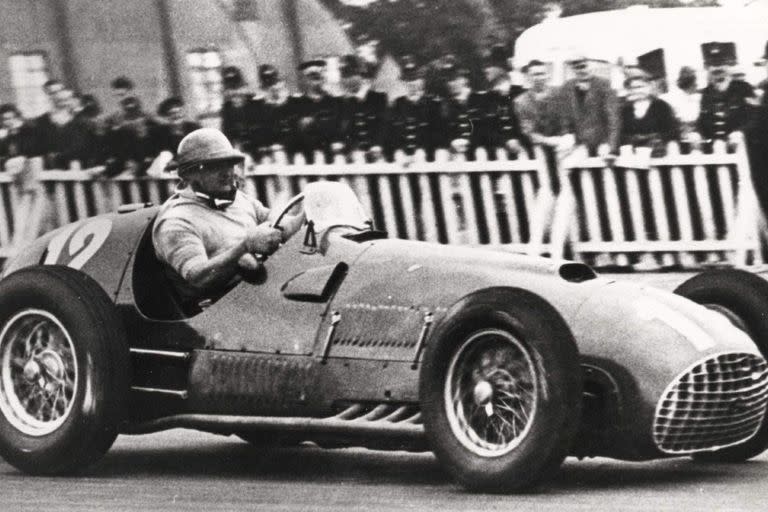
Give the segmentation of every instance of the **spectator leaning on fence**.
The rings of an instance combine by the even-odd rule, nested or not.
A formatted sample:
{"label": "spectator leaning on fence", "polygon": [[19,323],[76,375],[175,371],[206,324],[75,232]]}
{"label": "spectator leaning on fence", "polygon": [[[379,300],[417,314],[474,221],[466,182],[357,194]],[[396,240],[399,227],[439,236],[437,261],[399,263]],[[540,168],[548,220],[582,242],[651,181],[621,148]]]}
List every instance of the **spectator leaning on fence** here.
{"label": "spectator leaning on fence", "polygon": [[629,71],[624,83],[626,91],[626,99],[621,111],[621,130],[620,145],[651,148],[652,156],[664,156],[668,142],[679,140],[680,133],[679,125],[670,106],[663,100],[652,95],[652,77],[644,70],[636,68]]}
{"label": "spectator leaning on fence", "polygon": [[372,90],[371,85],[372,73],[371,68],[356,55],[352,54],[341,57],[340,72],[343,95],[340,101],[340,135],[347,151],[364,151],[370,160],[377,160],[383,156],[383,142],[388,102],[387,95],[382,92]]}
{"label": "spectator leaning on fence", "polygon": [[[517,116],[520,123],[521,131],[531,144],[554,148],[568,147],[573,145],[572,127],[566,124],[566,119],[561,114],[559,91],[550,85],[550,77],[548,67],[543,61],[533,59],[524,68],[529,84],[529,89],[516,98],[514,104]],[[570,137],[563,137],[568,133]]]}
{"label": "spectator leaning on fence", "polygon": [[116,108],[112,113],[106,116],[105,120],[106,130],[115,130],[121,127],[125,118],[125,112],[121,102],[126,98],[134,95],[134,85],[131,79],[124,76],[119,76],[111,81],[110,86],[113,98],[115,102]]}
{"label": "spectator leaning on fence", "polygon": [[434,158],[434,152],[440,142],[441,120],[441,103],[439,98],[426,94],[425,85],[424,69],[417,65],[412,56],[407,56],[403,61],[401,78],[405,84],[406,94],[397,98],[392,106],[390,118],[390,127],[388,131],[388,152],[391,156],[396,150],[401,149],[408,155],[412,155],[419,149],[423,149],[430,160]]}
{"label": "spectator leaning on fence", "polygon": [[[514,100],[525,90],[517,85],[512,85],[509,74],[511,70],[507,53],[503,45],[494,45],[486,56],[484,69],[488,85],[488,97],[487,128],[490,133],[489,146],[506,147],[511,153],[516,154],[521,150],[523,144],[519,121],[514,109]],[[489,147],[492,156],[494,153],[493,148]]]}
{"label": "spectator leaning on fence", "polygon": [[290,98],[284,81],[275,67],[269,64],[263,64],[258,67],[259,93],[253,100],[251,111],[250,145],[254,150],[253,158],[259,158],[265,155],[271,155],[274,150],[295,151],[295,144],[292,114]]}
{"label": "spectator leaning on fence", "polygon": [[344,145],[341,140],[340,124],[341,116],[339,99],[331,95],[326,89],[326,59],[316,58],[302,63],[299,68],[303,75],[305,94],[291,96],[289,109],[295,122],[293,129],[295,145],[295,150],[303,154],[307,162],[314,163],[314,152],[319,150],[323,153],[326,160],[331,160],[333,153],[343,150]]}
{"label": "spectator leaning on fence", "polygon": [[573,127],[577,144],[585,145],[591,154],[603,156],[617,152],[620,133],[620,123],[618,98],[609,81],[594,75],[590,59],[583,54],[576,54],[568,61],[576,76],[568,81],[561,87],[560,105],[565,124]]}
{"label": "spectator leaning on fence", "polygon": [[235,146],[249,153],[254,152],[250,145],[250,134],[252,122],[251,101],[254,95],[248,89],[240,69],[235,66],[225,66],[221,72],[222,77],[223,99],[221,111],[221,130],[232,142]]}
{"label": "spectator leaning on fence", "polygon": [[701,94],[698,89],[696,72],[692,67],[684,66],[680,69],[676,85],[669,92],[662,96],[662,99],[668,103],[672,108],[676,118],[680,124],[681,136],[682,141],[688,143],[696,144],[700,141],[701,137],[697,130],[697,126],[701,105]]}
{"label": "spectator leaning on fence", "polygon": [[188,134],[200,128],[198,123],[187,118],[185,112],[185,103],[180,97],[168,97],[159,104],[157,111],[158,117],[158,122],[155,133],[155,145],[154,150],[158,153],[161,151],[168,151],[174,154],[182,139]]}
{"label": "spectator leaning on fence", "polygon": [[93,155],[94,143],[93,133],[91,127],[77,116],[75,95],[72,90],[64,88],[60,90],[53,95],[54,106],[52,110],[38,118],[35,125],[38,152],[45,157],[46,168],[53,169],[68,169],[73,162],[77,162],[86,167],[90,164]]}
{"label": "spectator leaning on fence", "polygon": [[753,111],[753,106],[757,104],[757,98],[753,87],[746,82],[732,79],[729,68],[737,63],[734,43],[710,42],[702,45],[702,49],[705,66],[707,70],[709,83],[702,91],[700,115],[698,124],[699,132],[706,141],[723,140],[733,143],[737,142],[740,136],[748,127]]}
{"label": "spectator leaning on fence", "polygon": [[34,134],[33,127],[24,120],[20,112],[15,105],[8,103],[0,105],[0,171],[4,170],[4,161],[12,157],[33,155],[34,150],[33,146],[34,140]]}

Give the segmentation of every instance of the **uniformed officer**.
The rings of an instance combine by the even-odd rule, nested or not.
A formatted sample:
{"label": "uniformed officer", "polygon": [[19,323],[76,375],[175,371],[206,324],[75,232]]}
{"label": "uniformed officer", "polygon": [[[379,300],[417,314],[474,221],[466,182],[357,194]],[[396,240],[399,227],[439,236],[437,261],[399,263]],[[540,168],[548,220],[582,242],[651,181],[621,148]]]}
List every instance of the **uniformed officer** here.
{"label": "uniformed officer", "polygon": [[162,207],[153,226],[153,242],[156,254],[165,265],[186,310],[190,312],[197,310],[200,302],[207,299],[215,299],[240,280],[244,272],[258,269],[260,262],[256,255],[268,255],[301,227],[304,219],[302,214],[284,218],[281,231],[270,226],[267,221],[270,212],[262,203],[238,190],[235,181],[235,172],[244,160],[244,154],[234,149],[224,133],[211,128],[203,128],[190,133],[179,144],[175,165],[182,183],[174,195],[169,198]]}
{"label": "uniformed officer", "polygon": [[252,115],[250,111],[251,105],[252,93],[247,90],[247,85],[239,68],[235,66],[225,66],[222,70],[223,103],[221,113],[221,130],[237,146],[249,153],[253,153],[253,148],[249,146]]}
{"label": "uniformed officer", "polygon": [[256,153],[261,155],[269,154],[275,149],[292,150],[292,143],[291,112],[289,106],[289,96],[283,80],[274,66],[267,64],[259,65],[258,73],[260,92],[253,100],[251,109],[252,123],[251,141]]}
{"label": "uniformed officer", "polygon": [[401,77],[406,87],[406,94],[397,98],[392,107],[388,147],[388,152],[392,153],[398,149],[402,149],[411,156],[418,148],[423,148],[426,152],[429,159],[434,158],[434,151],[440,141],[439,135],[441,128],[441,99],[425,94],[425,78],[423,68],[419,67],[410,55],[404,59]]}
{"label": "uniformed officer", "polygon": [[522,86],[512,84],[509,75],[511,68],[506,50],[503,45],[496,45],[492,46],[486,58],[484,70],[488,85],[488,96],[489,106],[491,110],[488,114],[487,127],[491,140],[489,144],[493,147],[506,147],[515,154],[521,149],[521,141],[523,137],[521,133],[520,124],[515,112],[514,105],[515,99],[526,90]]}
{"label": "uniformed officer", "polygon": [[736,63],[735,43],[709,42],[701,45],[705,64],[708,74],[709,83],[702,91],[700,115],[698,125],[699,132],[705,141],[724,140],[734,143],[738,138],[738,133],[745,131],[751,118],[752,110],[752,104],[756,102],[756,97],[753,87],[745,82],[732,79],[728,69]]}
{"label": "uniformed officer", "polygon": [[454,151],[458,153],[466,153],[469,157],[473,157],[475,149],[481,146],[491,151],[495,145],[496,139],[495,135],[492,131],[495,117],[495,105],[487,91],[473,91],[469,82],[469,71],[456,63],[455,59],[450,56],[444,60],[440,70],[447,85],[448,97],[444,100],[443,113],[443,118],[445,125],[444,143]]}
{"label": "uniformed officer", "polygon": [[[761,97],[761,105],[764,107],[768,107],[768,77],[767,77],[761,81],[758,86]],[[768,73],[768,43],[767,41],[765,48],[764,54],[759,61],[754,64],[765,68]]]}
{"label": "uniformed officer", "polygon": [[371,75],[368,65],[355,55],[345,55],[341,57],[340,68],[341,82],[344,94],[341,100],[341,114],[340,125],[341,137],[347,151],[359,150],[366,152],[371,159],[375,160],[381,157],[388,102],[386,93],[371,90]]}
{"label": "uniformed officer", "polygon": [[326,61],[322,59],[313,59],[300,64],[299,69],[303,76],[305,93],[301,95],[295,95],[291,97],[289,106],[293,120],[294,146],[296,151],[303,153],[308,162],[314,162],[314,150],[321,150],[325,155],[326,160],[330,160],[334,152],[341,151],[345,145],[341,142],[340,129],[340,100],[326,91]]}

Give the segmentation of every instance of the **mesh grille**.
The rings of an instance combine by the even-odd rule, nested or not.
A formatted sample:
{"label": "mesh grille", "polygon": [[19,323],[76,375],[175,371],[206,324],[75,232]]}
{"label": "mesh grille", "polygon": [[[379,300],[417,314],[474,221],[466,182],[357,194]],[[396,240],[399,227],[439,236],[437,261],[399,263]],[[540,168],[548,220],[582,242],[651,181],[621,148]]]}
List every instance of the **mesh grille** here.
{"label": "mesh grille", "polygon": [[668,387],[657,407],[653,431],[655,443],[664,453],[683,454],[720,448],[746,441],[756,433],[765,414],[768,397],[768,371],[766,362],[762,357],[744,353],[728,353],[715,356],[702,361],[682,375]]}

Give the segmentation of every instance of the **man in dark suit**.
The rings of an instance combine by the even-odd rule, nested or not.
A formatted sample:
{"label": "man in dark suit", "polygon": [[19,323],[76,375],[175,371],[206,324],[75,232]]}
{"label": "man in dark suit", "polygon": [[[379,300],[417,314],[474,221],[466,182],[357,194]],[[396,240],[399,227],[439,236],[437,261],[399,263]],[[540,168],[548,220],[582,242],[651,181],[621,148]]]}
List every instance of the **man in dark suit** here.
{"label": "man in dark suit", "polygon": [[401,77],[406,87],[406,94],[397,98],[392,107],[388,136],[387,151],[391,154],[398,149],[402,149],[409,155],[413,155],[418,148],[424,149],[429,159],[434,158],[434,151],[439,142],[439,135],[441,127],[441,99],[425,94],[425,85],[424,70],[418,66],[411,56],[404,58]]}
{"label": "man in dark suit", "polygon": [[574,77],[561,86],[560,104],[565,125],[573,127],[577,144],[585,145],[591,154],[606,155],[617,152],[620,132],[619,104],[617,96],[608,81],[593,74],[590,60],[581,53],[568,61],[574,73]]}
{"label": "man in dark suit", "polygon": [[388,101],[385,93],[372,90],[368,65],[355,55],[345,55],[341,58],[340,67],[340,74],[344,95],[341,99],[341,106],[340,132],[346,151],[353,151],[358,150],[366,152],[369,159],[375,160],[381,158]]}
{"label": "man in dark suit", "polygon": [[753,87],[746,82],[732,79],[729,68],[736,64],[735,43],[709,42],[701,45],[709,80],[708,85],[702,91],[700,115],[698,125],[699,132],[705,141],[724,140],[733,143],[737,142],[740,133],[746,132],[757,104],[757,97]]}
{"label": "man in dark suit", "polygon": [[515,154],[522,148],[522,137],[519,121],[514,108],[514,100],[526,90],[519,85],[512,84],[510,77],[511,68],[506,50],[503,45],[494,45],[486,57],[484,70],[488,85],[488,98],[490,110],[488,114],[487,127],[491,140],[489,147],[505,147]]}
{"label": "man in dark suit", "polygon": [[265,64],[259,66],[258,73],[260,90],[258,95],[252,100],[251,115],[251,145],[256,153],[262,156],[271,154],[273,150],[281,148],[287,151],[292,149],[292,116],[290,108],[289,96],[284,82],[280,76],[278,71],[273,65]]}
{"label": "man in dark suit", "polygon": [[247,85],[239,68],[235,66],[226,66],[222,70],[223,103],[221,113],[221,130],[233,144],[247,153],[253,153],[253,148],[249,146],[252,120],[250,109],[250,104],[253,94],[247,90]]}
{"label": "man in dark suit", "polygon": [[622,107],[621,114],[622,125],[620,144],[651,148],[653,156],[664,156],[668,142],[680,140],[680,126],[670,105],[652,94],[652,76],[640,68],[630,72],[625,80],[624,86],[627,92],[626,101]]}
{"label": "man in dark suit", "polygon": [[300,64],[299,69],[303,76],[305,93],[301,95],[295,95],[291,97],[289,106],[293,120],[294,145],[295,150],[302,153],[308,162],[314,162],[314,152],[318,150],[323,152],[326,160],[330,160],[334,152],[341,151],[345,145],[341,142],[340,119],[340,100],[326,91],[326,61],[322,59],[313,59]]}
{"label": "man in dark suit", "polygon": [[443,144],[451,148],[454,152],[467,154],[468,157],[473,158],[477,147],[483,147],[490,153],[494,152],[498,138],[494,132],[496,117],[496,103],[487,91],[473,91],[469,82],[469,72],[449,56],[443,63],[441,72],[446,84],[447,96],[444,101],[443,109],[444,131]]}
{"label": "man in dark suit", "polygon": [[34,154],[34,133],[31,125],[24,120],[20,112],[16,106],[9,103],[0,105],[0,171],[2,171],[4,162],[6,159],[18,156],[28,156]]}

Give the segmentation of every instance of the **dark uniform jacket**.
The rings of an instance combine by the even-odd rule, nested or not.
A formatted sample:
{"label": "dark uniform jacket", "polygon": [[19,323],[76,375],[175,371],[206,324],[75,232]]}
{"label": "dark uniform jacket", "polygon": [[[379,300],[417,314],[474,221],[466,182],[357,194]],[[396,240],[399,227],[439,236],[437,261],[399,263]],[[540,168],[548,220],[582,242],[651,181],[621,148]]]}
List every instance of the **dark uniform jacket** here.
{"label": "dark uniform jacket", "polygon": [[158,122],[145,114],[141,115],[125,119],[121,125],[112,127],[105,135],[107,142],[110,157],[108,160],[105,172],[106,176],[116,175],[125,170],[126,161],[134,161],[142,168],[146,168],[158,154],[162,145]]}
{"label": "dark uniform jacket", "polygon": [[35,142],[35,153],[44,156],[46,169],[68,169],[71,161],[79,161],[84,168],[91,163],[93,154],[92,150],[94,143],[94,134],[90,125],[75,117],[63,124],[57,124],[52,119],[50,113],[46,113],[36,119],[34,124]]}
{"label": "dark uniform jacket", "polygon": [[392,154],[400,148],[408,154],[412,154],[418,149],[423,148],[429,155],[433,155],[436,148],[440,143],[441,117],[442,104],[440,100],[433,96],[424,95],[416,101],[413,101],[406,96],[397,97],[391,110],[387,141],[387,153]]}
{"label": "dark uniform jacket", "polygon": [[627,102],[623,105],[621,113],[621,145],[629,144],[636,147],[640,146],[652,148],[654,156],[659,156],[663,154],[667,144],[671,141],[680,139],[680,126],[670,105],[659,98],[651,98],[648,108],[643,116],[639,118],[635,117],[633,103]]}
{"label": "dark uniform jacket", "polygon": [[35,154],[34,142],[34,131],[31,125],[24,123],[18,128],[6,134],[6,136],[0,139],[0,171],[2,171],[2,164],[4,160],[18,156],[30,156]]}
{"label": "dark uniform jacket", "polygon": [[388,101],[386,93],[368,90],[365,96],[361,99],[356,96],[345,96],[340,99],[340,135],[347,151],[360,150],[366,151],[375,146],[383,147],[384,139],[384,131],[386,120]]}
{"label": "dark uniform jacket", "polygon": [[156,147],[153,148],[154,154],[150,155],[153,159],[162,151],[168,151],[175,155],[180,142],[185,136],[201,127],[197,122],[186,120],[178,124],[173,124],[159,123],[155,129],[155,137]]}
{"label": "dark uniform jacket", "polygon": [[742,81],[733,80],[724,91],[719,91],[711,84],[702,90],[700,114],[698,124],[699,132],[705,140],[726,139],[729,134],[735,131],[746,131],[754,110],[747,100],[756,96],[752,85]]}
{"label": "dark uniform jacket", "polygon": [[294,96],[290,98],[288,107],[292,118],[292,131],[294,135],[292,147],[294,151],[303,153],[308,162],[314,162],[314,151],[322,151],[328,160],[331,156],[331,145],[335,142],[341,142],[341,116],[340,99],[326,93],[319,97],[313,98],[307,95]]}
{"label": "dark uniform jacket", "polygon": [[251,153],[253,149],[249,147],[251,136],[252,125],[255,120],[252,114],[252,106],[253,100],[249,97],[240,104],[237,104],[233,99],[229,98],[224,101],[221,111],[221,130],[230,140],[235,145],[240,146],[243,151]]}
{"label": "dark uniform jacket", "polygon": [[472,155],[477,147],[483,147],[490,150],[497,144],[498,136],[494,130],[496,126],[496,111],[498,103],[498,99],[486,91],[471,91],[466,98],[462,99],[451,97],[444,101],[444,135],[442,145],[448,147],[453,140],[462,138],[469,141],[469,150]]}
{"label": "dark uniform jacket", "polygon": [[490,131],[489,137],[491,146],[502,147],[510,140],[514,139],[526,143],[522,134],[519,120],[514,108],[514,104],[515,98],[521,94],[519,86],[511,85],[508,91],[501,92],[495,89],[488,91],[490,112],[488,114],[488,128]]}
{"label": "dark uniform jacket", "polygon": [[271,151],[271,146],[279,144],[288,152],[294,151],[297,144],[294,140],[294,121],[292,108],[295,104],[286,97],[282,102],[274,102],[265,97],[257,97],[251,101],[251,120],[250,145],[253,149],[254,155],[262,155]]}

